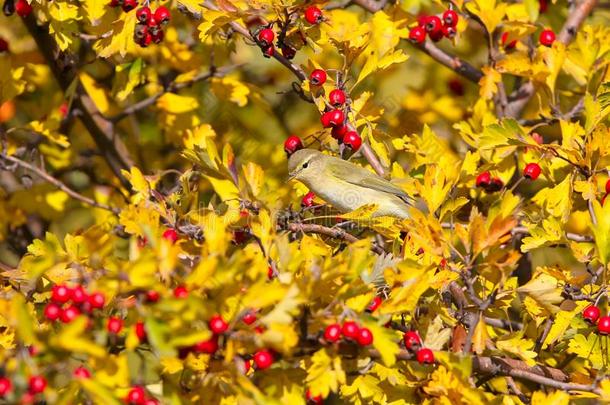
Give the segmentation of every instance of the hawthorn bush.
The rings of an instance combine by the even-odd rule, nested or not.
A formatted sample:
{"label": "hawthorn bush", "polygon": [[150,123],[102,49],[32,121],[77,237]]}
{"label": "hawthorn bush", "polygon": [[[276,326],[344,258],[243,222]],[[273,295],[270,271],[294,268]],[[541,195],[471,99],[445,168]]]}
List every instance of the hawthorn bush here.
{"label": "hawthorn bush", "polygon": [[[267,404],[546,403],[610,401],[608,266],[610,259],[610,185],[610,72],[610,12],[596,0],[450,1],[337,0],[332,2],[209,0],[4,0],[0,28],[0,361],[0,403],[48,404]],[[340,156],[391,180],[417,201],[406,220],[374,216],[374,202],[349,213],[338,212],[298,182],[287,182],[286,157],[305,146]]]}

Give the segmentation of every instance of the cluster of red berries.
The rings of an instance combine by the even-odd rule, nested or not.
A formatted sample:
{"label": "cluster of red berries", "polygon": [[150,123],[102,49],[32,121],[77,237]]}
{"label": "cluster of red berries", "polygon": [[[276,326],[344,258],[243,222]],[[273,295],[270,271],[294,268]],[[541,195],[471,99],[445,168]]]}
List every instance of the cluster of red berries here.
{"label": "cluster of red berries", "polygon": [[496,177],[492,177],[490,171],[486,171],[479,174],[476,179],[476,186],[482,188],[489,193],[498,191],[503,188],[504,184],[500,178]]}
{"label": "cluster of red berries", "polygon": [[342,336],[349,341],[355,341],[361,346],[367,346],[373,344],[373,334],[368,328],[359,326],[355,321],[345,321],[342,326],[336,323],[328,326],[324,329],[323,337],[326,342],[333,343],[338,342]]}
{"label": "cluster of red berries", "polygon": [[[261,29],[255,37],[257,43],[261,49],[264,57],[269,58],[273,56],[275,52],[275,48],[273,44],[276,36],[271,24]],[[316,25],[325,20],[322,12],[317,6],[309,6],[304,12],[304,18],[309,24]],[[276,42],[283,56],[289,60],[294,58],[296,54],[296,49],[285,43],[281,39]]]}
{"label": "cluster of red berries", "polygon": [[433,364],[435,360],[434,358],[434,354],[431,349],[422,347],[422,343],[419,334],[415,331],[407,331],[403,336],[403,340],[405,347],[408,351],[415,352],[416,357],[417,361],[421,364]]}
{"label": "cluster of red berries", "polygon": [[98,291],[88,294],[82,286],[78,285],[72,288],[62,284],[52,286],[51,302],[47,304],[44,310],[44,314],[45,318],[51,321],[61,320],[64,323],[69,323],[82,313],[90,313],[96,309],[102,309],[105,303],[105,299],[104,294]]}
{"label": "cluster of red berries", "polygon": [[[28,390],[26,394],[22,399],[21,403],[29,403],[33,402],[33,396],[43,393],[47,387],[48,383],[45,377],[37,375],[29,377],[28,384]],[[0,399],[4,398],[11,392],[13,387],[12,382],[8,377],[2,376],[0,379]]]}
{"label": "cluster of red berries", "polygon": [[[498,191],[503,188],[504,184],[500,178],[496,177],[492,177],[490,171],[484,171],[477,176],[476,181],[476,186],[482,188],[489,193]],[[533,181],[539,178],[541,172],[541,168],[539,164],[535,163],[528,163],[524,168],[523,173],[523,177]]]}
{"label": "cluster of red berries", "polygon": [[128,393],[125,399],[125,402],[130,405],[159,405],[159,401],[152,397],[150,397],[142,386],[133,386]]}
{"label": "cluster of red berries", "polygon": [[[134,32],[134,41],[142,47],[146,47],[153,43],[157,44],[163,41],[164,35],[163,26],[167,24],[171,17],[169,10],[165,6],[160,6],[153,12],[147,5],[139,8],[136,12],[137,23]],[[129,12],[138,7],[138,0],[111,0],[110,7],[121,7],[124,12]]]}
{"label": "cluster of red berries", "polygon": [[3,12],[7,17],[12,15],[16,12],[19,16],[24,18],[28,16],[32,11],[32,7],[27,0],[17,0],[17,3],[13,0],[5,0],[3,6]]}
{"label": "cluster of red berries", "polygon": [[600,316],[601,312],[599,308],[595,305],[591,305],[584,309],[583,313],[583,317],[586,321],[592,325],[597,325],[597,330],[600,335],[605,336],[610,335],[610,316]]}
{"label": "cluster of red berries", "polygon": [[453,38],[456,34],[456,28],[459,18],[458,14],[453,10],[450,9],[445,11],[440,17],[436,15],[432,16],[421,16],[418,20],[418,26],[411,29],[409,33],[409,38],[412,42],[420,44],[423,43],[428,35],[432,41],[437,42],[444,38]]}

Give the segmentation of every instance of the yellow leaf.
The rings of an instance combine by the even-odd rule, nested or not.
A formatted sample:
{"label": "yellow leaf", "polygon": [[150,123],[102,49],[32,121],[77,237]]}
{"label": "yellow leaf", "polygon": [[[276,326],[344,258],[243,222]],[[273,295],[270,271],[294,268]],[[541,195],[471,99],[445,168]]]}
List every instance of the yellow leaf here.
{"label": "yellow leaf", "polygon": [[313,397],[320,395],[324,398],[331,392],[337,392],[339,387],[346,383],[346,375],[342,368],[340,356],[331,357],[327,349],[323,348],[314,353],[311,359],[312,364],[307,370],[307,376],[306,381],[310,389],[311,394]]}
{"label": "yellow leaf", "polygon": [[352,212],[340,215],[341,218],[348,220],[365,220],[370,218],[376,212],[378,208],[378,204],[365,204]]}
{"label": "yellow leaf", "polygon": [[496,0],[474,0],[473,2],[469,2],[466,4],[466,8],[481,19],[486,28],[488,33],[491,35],[502,20],[506,12],[507,4],[503,3],[497,4]]}
{"label": "yellow leaf", "polygon": [[225,77],[221,78],[216,78],[212,79],[212,89],[215,95],[220,99],[230,101],[236,104],[240,107],[246,106],[248,101],[248,96],[250,93],[250,89],[240,81],[233,77]]}
{"label": "yellow leaf", "polygon": [[479,84],[479,93],[482,98],[486,99],[490,99],[497,93],[498,89],[497,85],[501,82],[502,78],[501,74],[496,70],[491,67],[485,66],[481,69],[484,74],[484,76],[480,79]]}
{"label": "yellow leaf", "polygon": [[136,23],[136,13],[121,13],[120,17],[112,23],[112,35],[97,41],[94,45],[94,49],[97,53],[97,56],[101,58],[108,58],[118,53],[123,57],[128,53],[134,53],[138,45],[136,43],[133,39]]}
{"label": "yellow leaf", "polygon": [[239,199],[240,195],[238,189],[233,182],[233,181],[225,179],[221,179],[210,176],[205,176],[211,184],[215,191],[220,197],[223,201],[234,200]]}
{"label": "yellow leaf", "polygon": [[592,201],[593,209],[597,224],[593,225],[593,224],[590,225],[594,235],[597,252],[600,261],[606,266],[610,261],[610,203],[607,202],[603,207],[597,200]]}
{"label": "yellow leaf", "polygon": [[489,336],[487,332],[487,326],[482,315],[483,314],[479,314],[479,320],[475,329],[472,339],[472,348],[474,352],[480,355],[485,351],[487,342],[489,340]]}
{"label": "yellow leaf", "polygon": [[571,321],[587,307],[590,303],[586,301],[579,301],[575,307],[570,311],[561,311],[556,314],[549,331],[542,345],[542,349],[546,349],[550,345],[561,339],[566,331],[570,326]]}
{"label": "yellow leaf", "polygon": [[533,366],[537,363],[533,360],[537,357],[537,353],[530,349],[533,349],[535,344],[532,340],[524,339],[519,336],[514,337],[509,339],[502,340],[498,340],[496,343],[497,348],[502,351],[515,355],[526,362],[529,366]]}
{"label": "yellow leaf", "polygon": [[51,337],[49,342],[51,346],[63,349],[69,352],[83,354],[87,354],[96,358],[102,358],[107,355],[106,349],[83,337],[86,336],[85,331],[89,320],[83,316],[79,316],[79,317],[65,326],[63,328],[57,335]]}
{"label": "yellow leaf", "polygon": [[173,93],[166,92],[157,101],[157,107],[169,113],[174,114],[181,114],[193,111],[199,107],[199,102],[195,97],[189,96],[183,96]]}
{"label": "yellow leaf", "polygon": [[105,114],[109,111],[110,107],[109,100],[105,89],[98,84],[96,80],[84,72],[80,72],[79,77],[80,81],[88,95],[90,96],[98,110],[103,114]]}
{"label": "yellow leaf", "polygon": [[541,391],[537,391],[533,393],[531,400],[531,405],[568,405],[570,402],[570,395],[566,392],[557,390],[551,392],[547,394]]}

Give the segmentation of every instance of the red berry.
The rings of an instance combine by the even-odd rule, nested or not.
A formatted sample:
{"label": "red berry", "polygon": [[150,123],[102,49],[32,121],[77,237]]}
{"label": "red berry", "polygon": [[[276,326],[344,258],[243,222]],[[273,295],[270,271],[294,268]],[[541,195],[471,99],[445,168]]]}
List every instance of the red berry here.
{"label": "red berry", "polygon": [[491,181],[491,175],[489,171],[486,171],[479,174],[476,179],[476,186],[485,188],[488,187]]}
{"label": "red berry", "polygon": [[555,34],[553,31],[549,29],[544,29],[540,34],[539,40],[541,45],[543,45],[547,47],[551,47],[556,38]]}
{"label": "red berry", "polygon": [[275,35],[273,30],[269,28],[265,28],[259,32],[258,37],[259,41],[263,46],[267,47],[271,45],[272,45],[273,41],[274,41]]}
{"label": "red berry", "polygon": [[336,109],[329,112],[329,121],[330,125],[335,126],[339,126],[344,124],[345,116],[344,112],[340,109]]}
{"label": "red berry", "polygon": [[539,0],[539,12],[542,14],[546,12],[548,8],[548,0]]}
{"label": "red berry", "polygon": [[341,326],[338,324],[332,324],[328,326],[327,326],[324,331],[324,339],[328,342],[333,343],[338,341],[341,337]]}
{"label": "red berry", "polygon": [[284,150],[288,156],[292,155],[295,152],[301,149],[303,149],[303,145],[301,139],[295,135],[291,135],[285,140],[284,145]]}
{"label": "red berry", "polygon": [[58,305],[54,303],[50,303],[45,307],[44,312],[44,314],[45,318],[51,321],[55,321],[61,316],[62,312],[61,307]]}
{"label": "red berry", "polygon": [[421,340],[418,333],[414,331],[407,331],[403,336],[403,341],[407,350],[418,350],[421,345]]}
{"label": "red berry", "polygon": [[442,35],[447,38],[451,39],[452,38],[456,35],[457,31],[456,31],[455,27],[446,25],[444,25],[442,29]]}
{"label": "red berry", "polygon": [[105,298],[102,292],[95,292],[94,293],[90,295],[88,301],[91,306],[92,309],[102,309],[104,306],[105,302]]}
{"label": "red berry", "polygon": [[115,317],[110,317],[107,322],[107,331],[113,334],[117,334],[122,330],[123,326],[123,320],[119,318]]}
{"label": "red berry", "polygon": [[12,384],[11,380],[5,377],[0,377],[0,398],[1,398],[7,395],[12,389]]}
{"label": "red berry", "polygon": [[322,396],[320,395],[313,397],[311,394],[311,393],[310,389],[307,389],[306,394],[306,399],[307,403],[314,405],[322,405],[324,402]]}
{"label": "red berry", "polygon": [[434,42],[438,42],[444,38],[444,34],[442,28],[441,30],[429,33],[429,35],[430,39]]}
{"label": "red berry", "polygon": [[15,10],[17,14],[21,17],[27,17],[32,11],[32,6],[25,0],[18,0],[15,4]]}
{"label": "red berry", "polygon": [[145,325],[143,321],[137,321],[134,327],[136,335],[140,341],[141,342],[146,342],[147,340],[147,333],[145,329]]}
{"label": "red berry", "polygon": [[596,324],[600,316],[601,313],[600,308],[594,305],[591,305],[584,309],[583,314],[583,318],[588,322],[592,324]]}
{"label": "red berry", "polygon": [[72,301],[76,304],[81,304],[87,301],[88,299],[88,295],[82,286],[78,285],[72,289]]}
{"label": "red berry", "polygon": [[273,363],[274,360],[271,352],[265,349],[259,351],[254,354],[253,359],[257,369],[262,370],[269,368]]}
{"label": "red berry", "polygon": [[323,19],[323,14],[321,10],[317,7],[313,6],[309,6],[305,11],[304,14],[305,20],[309,23],[313,25],[320,23]]}
{"label": "red berry", "polygon": [[29,380],[28,386],[28,390],[30,394],[36,395],[34,394],[42,393],[45,389],[47,385],[47,380],[42,376],[32,376]]}
{"label": "red berry", "polygon": [[418,350],[416,354],[417,361],[421,364],[433,364],[434,362],[434,356],[433,351],[427,348],[423,348],[419,350]]}
{"label": "red berry", "polygon": [[57,303],[63,304],[70,300],[72,296],[72,290],[68,287],[64,285],[56,285],[52,287],[52,291],[51,300]]}
{"label": "red berry", "polygon": [[367,308],[367,311],[372,312],[374,312],[382,303],[382,298],[379,296],[375,296],[370,304]]}
{"label": "red berry", "polygon": [[367,346],[373,343],[373,336],[371,331],[367,328],[363,327],[359,331],[357,339],[359,345],[362,346]]}
{"label": "red berry", "polygon": [[122,8],[124,12],[128,12],[134,9],[138,6],[138,4],[137,0],[123,0]]}
{"label": "red berry", "polygon": [[163,6],[159,6],[155,11],[154,15],[154,19],[160,24],[166,24],[169,22],[170,18],[170,14],[169,10],[165,7]]}
{"label": "red berry", "polygon": [[301,202],[301,206],[304,207],[310,207],[314,206],[315,193],[314,193],[310,191],[302,198]]}
{"label": "red berry", "polygon": [[152,16],[152,12],[149,7],[145,6],[140,8],[139,8],[136,13],[136,17],[139,22],[143,24],[148,24]]}
{"label": "red berry", "polygon": [[442,23],[441,19],[437,16],[428,16],[426,19],[425,25],[425,29],[429,34],[441,32],[442,30]]}
{"label": "red berry", "polygon": [[605,185],[605,189],[606,193],[610,193],[610,179],[608,180],[607,181]]}
{"label": "red berry", "polygon": [[63,310],[60,316],[62,322],[65,323],[69,323],[71,322],[78,317],[81,313],[78,307],[72,305]]}
{"label": "red berry", "polygon": [[449,89],[454,95],[459,96],[463,96],[465,92],[464,90],[464,86],[461,80],[456,78],[453,78],[447,82],[447,85]]}
{"label": "red berry", "polygon": [[426,32],[424,28],[420,26],[413,28],[409,31],[409,38],[412,42],[420,44],[424,42],[426,37]]}
{"label": "red berry", "polygon": [[146,393],[144,389],[143,388],[139,386],[134,386],[136,387],[131,388],[125,400],[127,404],[138,405],[144,405],[146,397]]}
{"label": "red berry", "polygon": [[332,126],[331,135],[332,137],[337,140],[342,142],[344,136],[348,131],[349,129],[347,125],[341,125],[333,127]]}
{"label": "red berry", "polygon": [[162,237],[167,240],[173,243],[175,243],[178,239],[178,235],[175,229],[171,229],[171,228],[164,231]]}
{"label": "red berry", "polygon": [[0,53],[7,52],[9,51],[9,44],[4,38],[0,38]]}
{"label": "red berry", "polygon": [[355,152],[360,148],[362,144],[362,140],[358,134],[354,131],[349,131],[349,132],[345,134],[343,138],[343,142],[345,145],[349,147]]}
{"label": "red berry", "polygon": [[152,33],[151,36],[151,41],[156,44],[158,44],[162,42],[164,38],[164,31],[160,30],[159,29],[156,33]]}
{"label": "red berry", "polygon": [[150,303],[153,303],[158,301],[160,297],[160,293],[155,290],[150,290],[146,292],[146,301]]}
{"label": "red berry", "polygon": [[[140,47],[145,48],[149,46],[152,41],[152,35],[150,32],[146,32],[142,35],[144,36],[138,41],[137,42]],[[145,244],[142,245],[145,246]]]}
{"label": "red berry", "polygon": [[331,122],[331,111],[329,111],[323,113],[320,118],[322,125],[324,128],[328,128],[332,126],[330,120]]}
{"label": "red berry", "polygon": [[523,173],[523,176],[531,180],[536,180],[539,176],[541,174],[541,170],[540,166],[536,163],[530,163],[525,166]]}
{"label": "red berry", "polygon": [[344,104],[346,100],[346,96],[344,92],[340,89],[335,89],[330,92],[329,97],[329,103],[335,107],[340,107]]}
{"label": "red berry", "polygon": [[342,328],[342,332],[343,336],[349,339],[357,339],[359,334],[359,329],[360,329],[356,322],[350,321],[346,321],[345,323],[344,321]]}
{"label": "red berry", "polygon": [[446,10],[443,14],[442,18],[445,25],[448,26],[455,27],[457,24],[459,18],[457,13],[453,10]]}
{"label": "red berry", "polygon": [[263,49],[263,55],[265,58],[269,58],[273,56],[275,52],[273,45],[269,45]]}
{"label": "red berry", "polygon": [[208,323],[210,329],[213,333],[217,334],[221,334],[228,330],[228,323],[223,319],[221,315],[217,314],[211,317]]}
{"label": "red berry", "polygon": [[325,71],[321,69],[315,69],[310,75],[309,79],[312,84],[316,86],[320,86],[324,84],[325,83],[327,79],[327,75]]}
{"label": "red berry", "polygon": [[610,334],[610,316],[603,316],[599,318],[598,326],[597,324],[599,334],[602,335],[606,335]]}
{"label": "red berry", "polygon": [[175,288],[173,292],[175,298],[178,298],[183,299],[188,297],[189,293],[187,288],[185,287],[187,286],[180,285]]}
{"label": "red berry", "polygon": [[495,192],[500,190],[503,188],[504,184],[502,180],[496,177],[494,177],[486,188],[485,191],[491,193],[491,192]]}
{"label": "red berry", "polygon": [[159,405],[159,401],[157,399],[153,398],[148,398],[144,403],[144,405]]}
{"label": "red berry", "polygon": [[195,353],[214,354],[218,349],[218,337],[214,335],[209,339],[198,343],[193,346],[193,350]]}
{"label": "red berry", "polygon": [[83,379],[87,379],[91,378],[91,374],[89,370],[86,368],[82,366],[79,366],[79,367],[75,369],[73,373],[74,377]]}
{"label": "red berry", "polygon": [[268,268],[267,277],[268,275],[268,280],[273,280],[275,276],[273,268],[270,265]]}
{"label": "red berry", "polygon": [[501,37],[501,45],[507,49],[512,49],[516,47],[517,41],[518,40],[514,40],[510,42],[507,44],[508,37],[509,33],[508,32],[504,32]]}
{"label": "red berry", "polygon": [[255,322],[257,318],[256,313],[255,311],[251,310],[250,310],[244,314],[242,318],[242,320],[245,324],[250,325]]}
{"label": "red berry", "polygon": [[120,0],[111,0],[109,4],[110,7],[118,7],[122,4],[118,1]]}
{"label": "red berry", "polygon": [[429,15],[423,14],[419,16],[417,21],[418,23],[418,27],[425,27],[425,26],[428,16]]}

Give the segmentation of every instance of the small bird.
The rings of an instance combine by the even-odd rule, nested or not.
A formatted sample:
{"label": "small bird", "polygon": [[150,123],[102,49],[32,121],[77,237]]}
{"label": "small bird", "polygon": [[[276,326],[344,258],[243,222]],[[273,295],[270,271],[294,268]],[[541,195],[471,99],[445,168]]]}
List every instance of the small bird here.
{"label": "small bird", "polygon": [[289,178],[299,180],[318,196],[342,212],[350,212],[366,204],[375,204],[379,207],[373,216],[389,216],[404,219],[409,217],[409,208],[413,203],[412,198],[394,184],[359,166],[336,157],[330,156],[313,149],[301,149],[291,155],[288,162]]}

